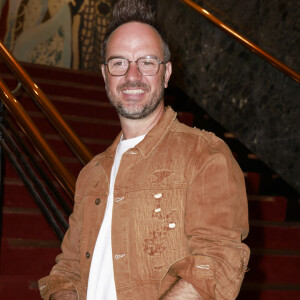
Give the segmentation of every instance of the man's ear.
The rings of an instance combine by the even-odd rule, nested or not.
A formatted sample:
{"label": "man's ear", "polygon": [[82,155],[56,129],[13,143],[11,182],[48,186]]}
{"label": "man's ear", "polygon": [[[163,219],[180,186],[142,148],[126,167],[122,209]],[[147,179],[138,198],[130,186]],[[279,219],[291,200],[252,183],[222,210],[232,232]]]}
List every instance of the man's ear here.
{"label": "man's ear", "polygon": [[103,64],[101,64],[101,70],[104,81],[106,84],[106,76],[105,65]]}
{"label": "man's ear", "polygon": [[164,87],[166,88],[168,87],[168,83],[171,75],[172,73],[172,66],[171,62],[169,62],[165,64],[166,69],[165,74],[164,83]]}

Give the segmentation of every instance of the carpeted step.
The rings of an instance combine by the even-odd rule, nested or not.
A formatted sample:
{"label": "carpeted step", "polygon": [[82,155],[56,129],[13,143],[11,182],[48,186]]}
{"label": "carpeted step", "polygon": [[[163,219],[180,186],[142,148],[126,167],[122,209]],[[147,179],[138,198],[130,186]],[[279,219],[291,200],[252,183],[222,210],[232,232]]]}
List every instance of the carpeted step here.
{"label": "carpeted step", "polygon": [[249,270],[245,276],[245,283],[259,284],[300,285],[299,267],[300,265],[300,250],[294,250],[260,249],[252,249],[251,254],[250,260],[248,266]]}
{"label": "carpeted step", "polygon": [[[5,178],[4,183],[4,195],[2,205],[4,207],[13,209],[18,208],[30,209],[39,207],[35,203],[32,197],[20,178]],[[69,207],[73,207],[73,199],[70,199],[60,187],[56,185],[59,193],[65,200]],[[54,201],[59,208],[61,206]],[[15,220],[16,224],[18,222]]]}
{"label": "carpeted step", "polygon": [[[74,115],[61,115],[78,136],[87,138],[110,139],[114,139],[120,131],[120,126],[119,121],[115,120],[105,120],[97,118],[82,117]],[[45,134],[57,134],[57,132],[50,123],[46,120],[41,112],[35,112],[29,111],[28,113],[33,120],[36,125],[37,123],[41,132]]]}
{"label": "carpeted step", "polygon": [[200,110],[202,111],[199,113],[197,113],[195,121],[196,123],[197,128],[212,132],[216,135],[224,140],[224,128],[212,118],[198,107],[197,106],[197,111]]}
{"label": "carpeted step", "polygon": [[[75,157],[73,153],[68,147],[66,144],[58,134],[45,134],[44,137],[53,148],[58,155],[59,157],[64,158],[71,157]],[[82,142],[83,142],[88,149],[95,155],[100,153],[107,149],[111,144],[113,141],[115,137],[112,137],[108,139],[93,138],[85,137],[80,137]]]}
{"label": "carpeted step", "polygon": [[19,178],[5,178],[4,183],[4,189],[3,206],[10,207],[22,207],[27,208],[36,207],[31,196],[29,192],[25,187],[21,179]]}
{"label": "carpeted step", "polygon": [[104,86],[104,81],[101,72],[97,73],[98,72],[91,72],[84,70],[76,70],[50,66],[30,64],[22,63],[22,65],[33,80],[37,82],[44,80],[45,81],[50,80],[54,80],[60,82],[68,82],[73,83],[78,85],[93,86]]}
{"label": "carpeted step", "polygon": [[256,155],[250,152],[246,153],[244,153],[234,152],[235,156],[236,159],[240,166],[242,170],[249,172],[257,172],[261,174],[265,174],[272,175],[273,173]]}
{"label": "carpeted step", "polygon": [[259,220],[272,221],[276,221],[280,222],[285,220],[287,208],[287,198],[282,196],[268,196],[252,195],[248,195],[249,211],[249,216],[250,220]]}
{"label": "carpeted step", "polygon": [[287,249],[300,251],[300,223],[292,222],[280,222],[258,221],[250,221],[250,231],[249,235],[244,242],[251,248],[266,249],[280,249],[282,250]]}
{"label": "carpeted step", "polygon": [[[116,111],[108,101],[109,100],[91,100],[86,98],[82,98],[54,96],[48,98],[59,112],[60,114],[81,116],[104,119],[105,120],[119,120]],[[40,111],[36,104],[34,102],[29,96],[22,96],[20,101],[25,110],[30,111]]]}
{"label": "carpeted step", "polygon": [[21,276],[17,274],[12,275],[0,275],[0,299],[7,300],[14,300],[18,299],[27,300],[39,300],[41,299],[37,283],[40,276]]}
{"label": "carpeted step", "polygon": [[[55,151],[56,153],[69,171],[76,177],[83,166],[70,150],[61,142],[61,143],[57,142],[56,144],[62,148],[56,148],[60,150],[59,151]],[[13,167],[8,160],[5,160],[5,165],[6,163],[5,170],[5,176],[8,180],[16,178],[19,178]],[[41,163],[38,165],[42,166],[43,165],[41,162],[40,158],[37,158],[38,163]],[[64,150],[65,146],[68,150],[66,154]],[[98,145],[100,150],[101,149],[102,149],[101,145]],[[63,155],[69,155],[67,156],[61,156]]]}
{"label": "carpeted step", "polygon": [[55,258],[60,252],[59,242],[56,240],[35,240],[19,239],[3,238],[1,244],[1,275],[12,275],[29,276],[29,278],[40,278],[48,274],[55,263]]}
{"label": "carpeted step", "polygon": [[187,125],[192,127],[194,123],[194,115],[192,113],[186,112],[178,112],[177,115],[178,120],[183,123]]}
{"label": "carpeted step", "polygon": [[[101,74],[83,71],[78,71],[48,66],[39,66],[37,67],[32,64],[21,64],[27,67],[25,69],[31,78],[43,91],[47,95],[63,95],[84,96],[84,92],[87,95],[92,95],[92,98],[98,99],[96,91],[100,92],[104,92],[104,82]],[[1,77],[8,86],[13,90],[17,85],[17,80],[7,67],[0,61],[0,71]],[[76,94],[75,91],[80,93]]]}
{"label": "carpeted step", "polygon": [[275,284],[277,285],[261,284],[248,284],[246,283],[242,285],[241,291],[236,300],[293,300],[300,299],[300,285],[283,285]]}
{"label": "carpeted step", "polygon": [[[34,81],[37,85],[44,93],[47,97],[56,96],[58,95],[62,97],[70,97],[86,99],[95,100],[101,101],[101,99],[107,99],[107,98],[104,86],[100,85],[85,85],[87,84],[82,85],[78,83],[69,82],[63,81],[59,81],[48,79],[50,80],[40,80]],[[14,90],[17,86],[18,83],[16,79],[10,76],[4,75],[0,73],[3,80],[10,90]]]}
{"label": "carpeted step", "polygon": [[20,207],[10,207],[4,206],[2,210],[3,214],[2,216],[3,220],[2,233],[2,237],[6,238],[23,239],[32,239],[55,240],[57,239],[55,234],[52,230],[44,217],[40,211],[37,207],[26,207],[28,208]]}
{"label": "carpeted step", "polygon": [[[92,72],[81,70],[76,70],[64,68],[45,65],[41,65],[23,62],[19,63],[25,70],[33,80],[37,82],[42,79],[48,80],[50,79],[54,79],[58,81],[66,81],[86,85],[99,85],[104,86],[104,82],[101,73]],[[0,60],[0,74],[10,75],[13,77],[8,67]]]}
{"label": "carpeted step", "polygon": [[[82,165],[79,161],[66,143],[60,136],[59,134],[54,134],[48,133],[50,134],[44,134],[43,136],[48,143],[62,161],[65,161],[67,165],[70,163],[71,171],[73,167],[72,164],[79,163],[79,166],[81,169]],[[115,137],[113,137],[110,139],[105,139],[87,138],[89,137],[82,138],[80,137],[82,141],[89,150],[94,155],[98,154],[106,150],[110,146],[113,141]],[[11,169],[12,168],[8,168],[5,174],[5,177],[15,177],[13,172],[12,174]],[[32,153],[35,153],[35,151],[32,146],[32,145],[28,143],[29,149],[32,149]],[[20,136],[24,137],[24,134],[20,131],[18,131]],[[36,159],[40,159],[37,157],[36,155]],[[78,174],[78,171],[74,176]]]}
{"label": "carpeted step", "polygon": [[228,132],[224,132],[223,136],[221,136],[222,140],[223,138],[224,140],[230,148],[232,152],[239,153],[239,155],[243,154],[245,155],[249,153],[250,152],[248,148],[241,143],[235,136],[233,133]]}
{"label": "carpeted step", "polygon": [[81,86],[77,84],[73,84],[73,83],[68,85],[64,82],[59,83],[55,82],[38,82],[37,84],[48,97],[59,95],[65,97],[71,97],[94,100],[105,99],[107,98],[105,90],[103,86],[95,87],[96,86],[91,87],[87,86]]}
{"label": "carpeted step", "polygon": [[260,174],[256,172],[244,172],[245,182],[247,194],[256,195],[260,194],[259,193],[260,183]]}

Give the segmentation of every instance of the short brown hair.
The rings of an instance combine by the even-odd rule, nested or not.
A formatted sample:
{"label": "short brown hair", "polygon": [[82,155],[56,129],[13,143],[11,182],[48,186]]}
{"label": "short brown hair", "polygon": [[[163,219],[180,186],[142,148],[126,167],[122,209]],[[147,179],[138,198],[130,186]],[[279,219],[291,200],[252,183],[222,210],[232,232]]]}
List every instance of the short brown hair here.
{"label": "short brown hair", "polygon": [[169,48],[166,37],[164,33],[158,24],[156,20],[156,15],[150,3],[146,0],[119,0],[115,5],[112,12],[112,17],[111,22],[109,26],[103,41],[101,51],[102,63],[106,62],[106,49],[108,40],[112,33],[120,26],[127,23],[132,22],[138,22],[143,23],[149,25],[155,29],[159,35],[161,39],[163,48],[165,62],[169,61],[171,56]]}

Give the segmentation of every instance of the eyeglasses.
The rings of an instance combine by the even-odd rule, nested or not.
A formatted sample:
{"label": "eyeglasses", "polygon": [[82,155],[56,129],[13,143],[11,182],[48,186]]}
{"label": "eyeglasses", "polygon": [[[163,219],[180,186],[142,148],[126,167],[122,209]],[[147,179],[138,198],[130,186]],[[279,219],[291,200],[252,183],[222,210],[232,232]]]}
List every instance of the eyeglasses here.
{"label": "eyeglasses", "polygon": [[131,62],[135,62],[140,73],[145,76],[153,76],[157,74],[160,66],[160,64],[164,64],[167,62],[160,61],[157,57],[151,56],[145,56],[133,61],[131,61],[124,57],[113,57],[109,59],[108,60],[105,64],[108,68],[108,72],[113,76],[124,76],[127,72],[129,68],[129,66]]}

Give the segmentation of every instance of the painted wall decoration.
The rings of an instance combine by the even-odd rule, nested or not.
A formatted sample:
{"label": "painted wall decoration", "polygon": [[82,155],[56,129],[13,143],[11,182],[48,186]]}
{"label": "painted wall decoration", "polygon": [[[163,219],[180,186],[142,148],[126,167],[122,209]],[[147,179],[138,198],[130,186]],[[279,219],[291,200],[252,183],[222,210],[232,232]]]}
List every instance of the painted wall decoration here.
{"label": "painted wall decoration", "polygon": [[0,38],[11,51],[18,60],[22,61],[83,70],[97,71],[101,62],[100,53],[100,46],[109,23],[111,11],[114,0],[4,0],[0,0]]}

